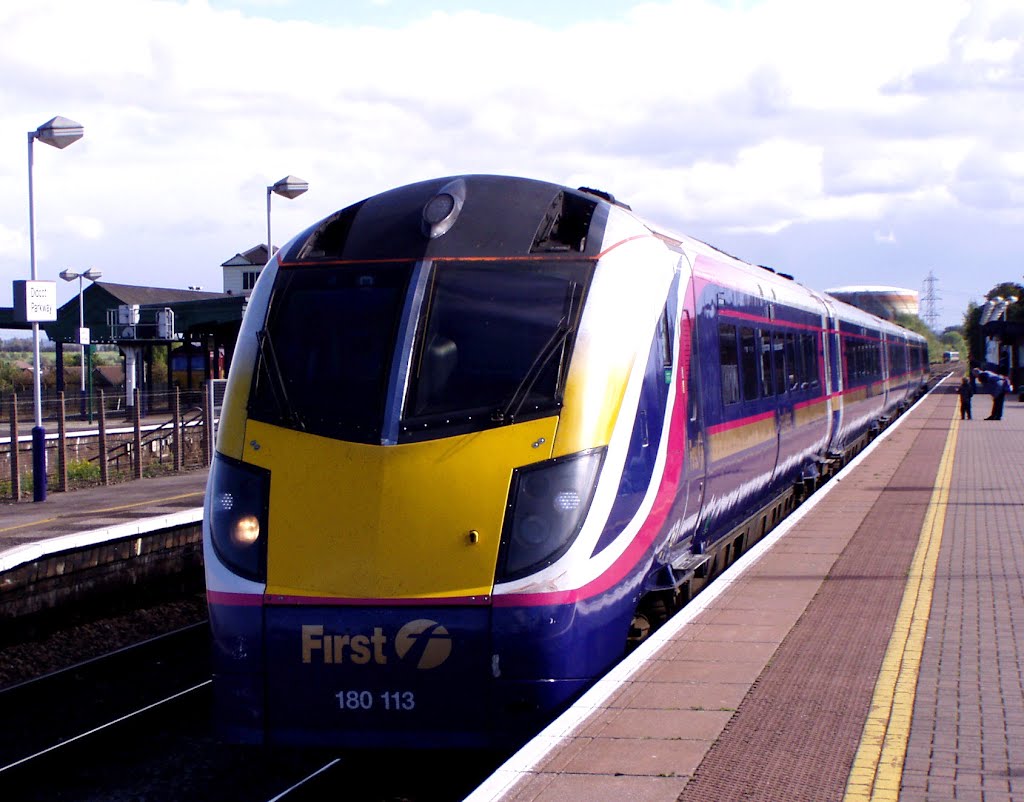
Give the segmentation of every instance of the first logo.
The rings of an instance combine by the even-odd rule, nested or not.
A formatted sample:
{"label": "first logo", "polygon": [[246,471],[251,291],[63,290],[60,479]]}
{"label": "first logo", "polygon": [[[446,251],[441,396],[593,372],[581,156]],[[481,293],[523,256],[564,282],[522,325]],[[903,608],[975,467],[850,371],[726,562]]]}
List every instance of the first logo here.
{"label": "first logo", "polygon": [[397,633],[394,646],[397,656],[403,660],[414,661],[418,669],[433,669],[444,663],[451,654],[452,642],[449,632],[442,624],[428,619],[419,619],[406,623]]}

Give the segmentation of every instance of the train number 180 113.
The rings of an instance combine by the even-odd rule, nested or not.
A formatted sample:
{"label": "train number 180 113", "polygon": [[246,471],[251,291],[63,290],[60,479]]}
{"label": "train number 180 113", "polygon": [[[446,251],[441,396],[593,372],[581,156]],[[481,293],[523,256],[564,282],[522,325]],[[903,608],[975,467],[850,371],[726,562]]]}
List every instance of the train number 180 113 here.
{"label": "train number 180 113", "polygon": [[339,709],[344,710],[363,711],[375,709],[382,709],[386,711],[410,711],[415,709],[415,694],[410,691],[386,691],[372,692],[368,690],[343,690],[335,694],[338,701]]}

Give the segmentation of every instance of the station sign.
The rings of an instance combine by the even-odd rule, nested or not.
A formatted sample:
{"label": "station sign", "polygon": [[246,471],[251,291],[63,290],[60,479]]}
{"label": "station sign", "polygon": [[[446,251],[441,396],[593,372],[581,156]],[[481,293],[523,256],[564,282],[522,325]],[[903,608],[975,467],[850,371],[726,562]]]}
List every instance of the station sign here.
{"label": "station sign", "polygon": [[15,280],[13,284],[14,312],[14,321],[24,323],[57,321],[57,290],[55,281],[33,280]]}

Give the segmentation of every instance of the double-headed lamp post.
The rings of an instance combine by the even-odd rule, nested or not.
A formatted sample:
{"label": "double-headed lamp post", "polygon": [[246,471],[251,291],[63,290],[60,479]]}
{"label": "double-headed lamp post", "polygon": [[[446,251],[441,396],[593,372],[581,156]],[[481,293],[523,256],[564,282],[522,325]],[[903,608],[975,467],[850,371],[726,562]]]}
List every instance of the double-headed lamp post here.
{"label": "double-headed lamp post", "polygon": [[273,255],[272,250],[271,227],[271,197],[273,193],[289,199],[294,199],[308,190],[308,183],[303,180],[292,175],[288,175],[267,188],[266,201],[267,236],[267,261],[269,262]]}
{"label": "double-headed lamp post", "polygon": [[87,397],[86,374],[86,347],[91,348],[91,339],[88,335],[84,323],[83,278],[94,282],[102,277],[102,271],[95,268],[89,268],[81,273],[68,269],[63,270],[59,275],[64,281],[72,281],[78,278],[79,286],[78,296],[79,306],[79,327],[77,340],[80,345],[81,356],[80,363],[81,381],[80,385],[81,413],[83,419],[86,415]]}
{"label": "double-headed lamp post", "polygon": [[[83,125],[58,115],[27,134],[28,142],[29,231],[31,278],[34,282],[37,278],[35,247],[33,182],[33,146],[35,139],[62,150],[84,136]],[[45,432],[42,421],[40,348],[38,321],[32,321],[34,362],[33,371],[34,405],[34,427],[32,433],[33,455],[33,501],[45,501],[47,488],[46,483]]]}

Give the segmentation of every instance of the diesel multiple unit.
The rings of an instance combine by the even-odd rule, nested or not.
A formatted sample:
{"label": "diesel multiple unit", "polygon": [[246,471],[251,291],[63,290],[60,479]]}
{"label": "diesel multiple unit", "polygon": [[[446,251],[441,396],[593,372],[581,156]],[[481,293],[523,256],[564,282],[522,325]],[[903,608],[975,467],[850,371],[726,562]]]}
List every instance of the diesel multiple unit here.
{"label": "diesel multiple unit", "polygon": [[417,747],[505,744],[522,737],[569,703],[703,585],[772,527],[800,496],[914,399],[929,369],[922,337],[698,241],[653,227],[606,193],[510,177],[466,175],[402,186],[345,208],[301,233],[269,262],[252,293],[234,355],[206,499],[205,544],[218,721],[236,740],[290,744]]}

